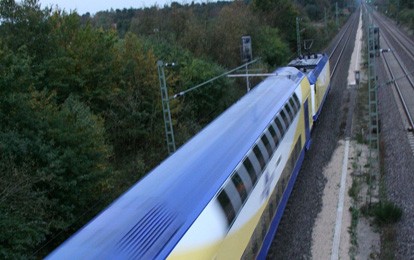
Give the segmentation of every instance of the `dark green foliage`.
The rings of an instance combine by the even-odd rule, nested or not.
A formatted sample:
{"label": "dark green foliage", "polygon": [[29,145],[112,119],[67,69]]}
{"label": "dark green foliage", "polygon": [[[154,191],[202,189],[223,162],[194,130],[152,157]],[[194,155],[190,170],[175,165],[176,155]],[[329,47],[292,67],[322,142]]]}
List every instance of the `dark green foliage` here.
{"label": "dark green foliage", "polygon": [[[231,103],[231,98],[229,82],[224,79],[219,79],[200,89],[189,93],[182,101],[182,107],[181,112],[184,115],[180,118],[191,118],[190,121],[195,121],[202,125],[209,123]],[[210,63],[198,59],[194,59],[185,64],[187,65],[180,70],[180,78],[185,84],[186,89],[195,86],[223,73],[222,69]]]}
{"label": "dark green foliage", "polygon": [[5,155],[0,158],[0,174],[1,172],[0,184],[0,258],[5,259],[28,258],[27,249],[32,248],[43,241],[48,233],[49,225],[47,221],[48,213],[52,203],[46,197],[46,193],[35,188],[43,179],[39,176],[32,175],[33,164],[30,160],[18,161],[11,157]]}
{"label": "dark green foliage", "polygon": [[305,6],[305,8],[306,12],[311,20],[313,20],[317,21],[318,20],[323,19],[324,13],[322,11],[324,10],[320,10],[316,5],[312,4],[309,4]]}
{"label": "dark green foliage", "polygon": [[113,82],[113,61],[115,53],[114,47],[116,41],[116,37],[113,33],[94,28],[90,25],[80,26],[80,18],[75,14],[59,16],[55,15],[49,20],[53,27],[53,33],[54,47],[51,51],[51,57],[45,61],[43,69],[43,86],[56,91],[58,96],[59,101],[63,101],[71,94],[76,94],[85,102],[90,105],[94,112],[98,112],[102,110],[107,96],[112,92]]}
{"label": "dark green foliage", "polygon": [[141,152],[147,151],[143,155],[148,160],[152,157],[157,157],[156,161],[152,160],[149,167],[153,167],[158,162],[161,155],[148,152],[156,147],[160,147],[164,144],[162,139],[163,133],[161,102],[158,77],[157,74],[156,59],[152,51],[145,51],[143,42],[132,34],[127,34],[124,40],[118,43],[117,50],[117,55],[114,61],[114,68],[117,71],[115,81],[117,86],[112,93],[106,97],[110,105],[104,112],[106,120],[106,128],[115,151],[115,159],[122,162],[122,158],[136,157]]}
{"label": "dark green foliage", "polygon": [[388,201],[385,201],[374,206],[373,211],[376,221],[381,225],[396,223],[397,222],[401,219],[402,215],[402,209],[393,203]]}
{"label": "dark green foliage", "polygon": [[2,23],[0,27],[0,32],[1,38],[11,50],[16,51],[23,46],[26,46],[28,51],[33,55],[31,55],[36,62],[41,58],[48,55],[48,46],[50,42],[48,35],[50,31],[50,25],[46,19],[49,14],[48,10],[41,10],[40,6],[37,0],[23,0],[21,4],[17,3],[13,0],[7,0],[3,1],[0,1],[0,19]]}
{"label": "dark green foliage", "polygon": [[401,11],[399,15],[400,21],[404,24],[409,28],[412,30],[414,30],[414,9],[405,9]]}
{"label": "dark green foliage", "polygon": [[288,45],[283,41],[279,35],[278,30],[270,27],[263,27],[265,28],[260,28],[258,37],[258,41],[260,44],[260,49],[259,56],[263,58],[266,63],[273,67],[279,66],[286,63],[291,55]]}
{"label": "dark green foliage", "polygon": [[[110,149],[105,143],[103,123],[99,118],[91,114],[90,110],[71,95],[62,105],[56,105],[54,95],[49,95],[44,92],[31,91],[27,93],[12,93],[0,97],[0,120],[2,124],[0,130],[0,162],[3,188],[10,191],[2,194],[1,198],[3,210],[2,223],[19,235],[15,236],[13,232],[3,234],[1,249],[6,254],[16,253],[24,255],[34,250],[36,245],[43,241],[48,233],[65,228],[73,223],[77,215],[83,213],[87,205],[98,198],[101,191],[100,182],[108,172],[107,158],[110,154]],[[25,212],[30,210],[39,212],[36,216]],[[24,205],[27,201],[34,201],[29,207]],[[12,182],[17,185],[13,189]],[[26,224],[34,224],[32,228]]]}
{"label": "dark green foliage", "polygon": [[299,17],[300,15],[299,11],[294,2],[289,0],[254,0],[253,5],[257,11],[265,20],[267,25],[274,27],[279,28],[283,36],[289,43],[291,47],[295,46],[296,42],[296,17]]}
{"label": "dark green foliage", "polygon": [[401,218],[403,213],[402,209],[395,204],[389,201],[382,201],[384,202],[379,202],[371,205],[367,205],[365,206],[361,209],[362,213],[369,216],[374,217],[377,224],[379,225],[383,225],[392,224],[398,222]]}
{"label": "dark green foliage", "polygon": [[414,6],[414,2],[411,0],[390,0],[386,1],[382,0],[375,0],[372,4],[380,11],[396,20],[397,22],[402,24],[412,30],[414,29],[414,12],[413,14]]}

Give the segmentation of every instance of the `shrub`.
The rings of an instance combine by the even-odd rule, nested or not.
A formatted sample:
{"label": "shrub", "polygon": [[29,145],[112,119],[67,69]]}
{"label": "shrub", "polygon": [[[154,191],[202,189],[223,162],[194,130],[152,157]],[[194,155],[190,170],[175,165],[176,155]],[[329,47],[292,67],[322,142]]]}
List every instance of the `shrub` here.
{"label": "shrub", "polygon": [[373,207],[373,212],[375,219],[376,222],[380,225],[390,224],[398,222],[401,219],[402,215],[402,209],[393,203],[388,201],[384,201],[386,202],[381,202],[377,204]]}

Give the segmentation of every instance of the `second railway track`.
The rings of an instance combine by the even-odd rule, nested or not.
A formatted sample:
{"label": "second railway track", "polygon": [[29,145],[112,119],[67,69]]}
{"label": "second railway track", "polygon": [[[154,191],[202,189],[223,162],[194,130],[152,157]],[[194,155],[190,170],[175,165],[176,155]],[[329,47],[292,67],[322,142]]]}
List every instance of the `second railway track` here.
{"label": "second railway track", "polygon": [[414,49],[414,43],[397,30],[393,30],[388,23],[384,22],[378,15],[374,15],[376,23],[380,26],[382,34],[381,41],[381,46],[385,49],[391,51],[382,53],[382,59],[387,70],[389,81],[380,83],[378,87],[383,87],[387,85],[394,85],[398,97],[398,101],[401,105],[408,129],[414,129],[414,81],[412,78],[413,71],[407,69],[407,62],[412,69],[412,63],[414,60],[414,55],[412,50]]}

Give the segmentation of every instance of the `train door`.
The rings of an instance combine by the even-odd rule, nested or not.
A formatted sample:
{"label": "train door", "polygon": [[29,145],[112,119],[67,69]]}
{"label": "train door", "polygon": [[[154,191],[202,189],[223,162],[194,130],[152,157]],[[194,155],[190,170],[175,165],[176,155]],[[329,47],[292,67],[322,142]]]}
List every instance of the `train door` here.
{"label": "train door", "polygon": [[305,134],[306,138],[305,145],[307,150],[309,150],[311,141],[310,131],[309,118],[309,113],[308,102],[308,98],[304,103],[304,111],[305,129]]}

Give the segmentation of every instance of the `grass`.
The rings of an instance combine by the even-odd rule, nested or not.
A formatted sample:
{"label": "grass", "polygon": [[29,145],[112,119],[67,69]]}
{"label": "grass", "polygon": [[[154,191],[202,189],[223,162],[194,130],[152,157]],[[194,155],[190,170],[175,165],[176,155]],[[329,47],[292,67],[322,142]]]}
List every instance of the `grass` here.
{"label": "grass", "polygon": [[357,228],[359,220],[360,212],[359,206],[358,205],[360,192],[362,188],[359,178],[355,177],[354,177],[352,181],[352,184],[348,191],[348,195],[352,200],[352,206],[350,206],[349,210],[351,213],[351,224],[349,228],[348,229],[350,236],[351,248],[350,246],[349,253],[350,259],[356,259],[357,254],[358,250],[358,235]]}
{"label": "grass", "polygon": [[352,182],[352,184],[348,191],[348,195],[355,201],[358,201],[358,197],[361,187],[359,183],[355,178]]}
{"label": "grass", "polygon": [[386,202],[378,203],[374,208],[374,213],[375,219],[378,224],[384,226],[382,225],[392,224],[397,222],[401,219],[402,215],[402,209],[393,203],[388,201],[384,201]]}
{"label": "grass", "polygon": [[351,206],[349,209],[351,213],[351,225],[348,229],[350,236],[351,247],[349,253],[351,259],[355,259],[357,254],[358,248],[358,239],[357,228],[360,212],[357,206]]}
{"label": "grass", "polygon": [[374,219],[374,224],[378,225],[381,235],[381,247],[379,259],[390,260],[395,259],[395,255],[397,248],[396,236],[397,232],[394,224],[400,220],[402,216],[402,210],[396,205],[388,201],[382,203],[378,203],[372,206],[370,210],[365,214],[370,214]]}

